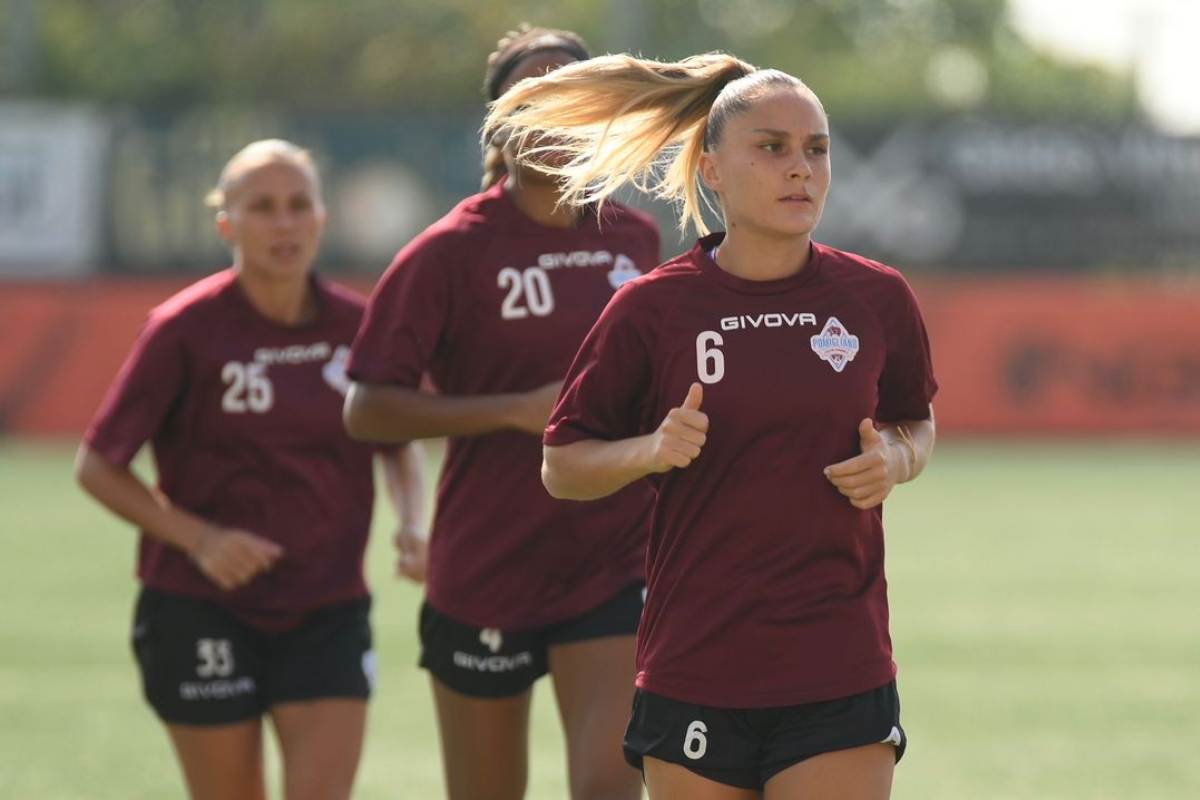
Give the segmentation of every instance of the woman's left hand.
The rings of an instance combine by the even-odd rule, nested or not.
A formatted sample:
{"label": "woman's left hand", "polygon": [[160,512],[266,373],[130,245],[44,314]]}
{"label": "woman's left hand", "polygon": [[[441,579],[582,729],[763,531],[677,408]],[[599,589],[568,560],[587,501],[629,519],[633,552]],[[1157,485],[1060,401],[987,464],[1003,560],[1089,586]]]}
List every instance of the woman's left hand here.
{"label": "woman's left hand", "polygon": [[873,421],[867,417],[859,425],[861,454],[852,458],[825,468],[824,474],[842,494],[848,498],[853,506],[861,510],[868,510],[882,504],[893,488],[900,481],[904,471],[903,454],[887,442],[875,427]]}

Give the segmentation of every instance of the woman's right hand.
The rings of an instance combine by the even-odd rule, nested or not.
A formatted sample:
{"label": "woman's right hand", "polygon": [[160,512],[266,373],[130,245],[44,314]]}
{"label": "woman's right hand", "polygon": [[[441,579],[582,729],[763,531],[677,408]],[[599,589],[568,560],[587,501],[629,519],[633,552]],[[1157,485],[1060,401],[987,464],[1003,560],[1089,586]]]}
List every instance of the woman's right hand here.
{"label": "woman's right hand", "polygon": [[401,526],[393,538],[393,542],[397,550],[397,574],[406,577],[416,583],[423,583],[426,578],[428,563],[428,549],[429,543],[428,534],[423,534],[410,527]]}
{"label": "woman's right hand", "polygon": [[540,437],[547,424],[563,385],[561,381],[555,381],[521,395],[513,420],[514,427],[522,431],[536,435]]}
{"label": "woman's right hand", "polygon": [[259,574],[271,568],[284,552],[279,544],[243,530],[210,526],[203,531],[189,555],[203,574],[225,591],[231,591],[246,584]]}
{"label": "woman's right hand", "polygon": [[706,441],[709,424],[709,416],[700,410],[703,397],[702,384],[693,382],[689,388],[687,396],[681,406],[670,410],[658,428],[648,439],[649,447],[647,470],[653,473],[663,473],[675,468],[686,468],[699,456]]}

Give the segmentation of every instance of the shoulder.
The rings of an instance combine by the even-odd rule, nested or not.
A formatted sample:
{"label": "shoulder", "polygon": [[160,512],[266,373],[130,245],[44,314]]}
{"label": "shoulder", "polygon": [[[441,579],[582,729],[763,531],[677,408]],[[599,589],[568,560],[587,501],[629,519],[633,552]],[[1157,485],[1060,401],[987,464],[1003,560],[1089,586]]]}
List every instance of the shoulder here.
{"label": "shoulder", "polygon": [[147,330],[154,333],[181,332],[197,324],[203,324],[226,313],[229,292],[235,290],[236,276],[231,268],[206,277],[181,290],[150,310],[147,321]]}
{"label": "shoulder", "polygon": [[659,237],[659,226],[651,215],[638,209],[616,202],[606,202],[598,213],[598,220],[602,231],[610,229],[635,235],[639,234],[652,237],[657,241]]}
{"label": "shoulder", "polygon": [[912,294],[906,279],[898,269],[861,255],[820,244],[813,244],[822,260],[821,270],[826,280],[847,285],[866,297],[877,296],[889,300],[905,298]]}
{"label": "shoulder", "polygon": [[358,291],[342,284],[317,276],[316,281],[317,289],[321,296],[322,300],[332,317],[336,319],[349,319],[356,322],[361,319],[365,311],[367,302],[365,297]]}
{"label": "shoulder", "polygon": [[485,193],[468,197],[408,242],[395,256],[391,268],[414,262],[435,265],[444,263],[444,259],[472,252],[484,243],[495,227],[496,200]]}
{"label": "shoulder", "polygon": [[610,305],[617,305],[630,310],[639,310],[649,314],[656,314],[674,304],[682,293],[690,291],[697,281],[703,279],[702,272],[692,259],[691,253],[684,253],[661,264],[654,269],[626,283],[616,292]]}

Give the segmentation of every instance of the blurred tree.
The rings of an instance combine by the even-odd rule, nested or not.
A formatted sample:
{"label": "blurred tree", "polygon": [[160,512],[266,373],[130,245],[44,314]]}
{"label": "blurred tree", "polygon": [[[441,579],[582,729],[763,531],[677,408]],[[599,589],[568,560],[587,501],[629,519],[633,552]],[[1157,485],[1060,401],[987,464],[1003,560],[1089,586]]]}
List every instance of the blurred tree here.
{"label": "blurred tree", "polygon": [[[1132,79],[1088,68],[1061,65],[1031,50],[1008,26],[1004,0],[639,0],[132,0],[39,0],[31,62],[22,86],[2,83],[5,90],[155,106],[227,101],[316,110],[385,110],[455,106],[478,100],[484,60],[499,35],[520,20],[578,30],[600,51],[629,49],[668,59],[710,49],[727,49],[755,63],[778,67],[801,76],[817,90],[834,116],[887,119],[900,115],[927,116],[978,110],[1012,117],[1126,120],[1138,114]],[[0,0],[0,22],[24,7],[28,1]]]}

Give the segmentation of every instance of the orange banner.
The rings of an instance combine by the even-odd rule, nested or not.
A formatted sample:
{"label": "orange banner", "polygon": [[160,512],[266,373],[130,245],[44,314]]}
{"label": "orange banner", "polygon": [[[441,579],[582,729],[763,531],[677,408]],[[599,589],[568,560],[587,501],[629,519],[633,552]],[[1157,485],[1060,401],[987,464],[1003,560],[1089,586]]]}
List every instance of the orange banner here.
{"label": "orange banner", "polygon": [[940,430],[950,432],[999,433],[1063,432],[1200,433],[1200,281],[1175,284],[1148,281],[1040,278],[950,282],[922,281],[916,286],[930,330],[935,365],[942,389],[935,404]]}
{"label": "orange banner", "polygon": [[[941,392],[935,402],[941,433],[1081,433],[1108,432],[1200,434],[1200,281],[1173,286],[1148,281],[1043,278],[1039,279],[915,280],[928,325]],[[147,310],[187,283],[184,279],[0,284],[0,433],[78,435],[85,427],[140,328]]]}

